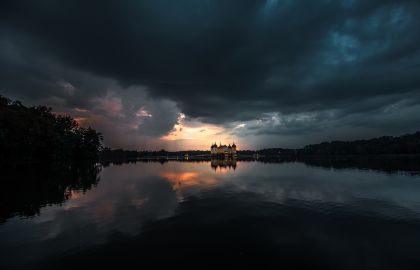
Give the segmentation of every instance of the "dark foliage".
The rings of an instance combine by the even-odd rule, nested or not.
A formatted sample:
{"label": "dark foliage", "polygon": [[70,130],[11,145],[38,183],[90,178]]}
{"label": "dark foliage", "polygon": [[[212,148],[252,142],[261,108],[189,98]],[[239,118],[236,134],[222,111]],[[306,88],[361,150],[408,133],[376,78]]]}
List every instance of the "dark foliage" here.
{"label": "dark foliage", "polygon": [[296,154],[296,150],[294,149],[273,148],[268,148],[270,149],[265,149],[259,150],[256,152],[260,155],[269,156],[293,156]]}
{"label": "dark foliage", "polygon": [[304,148],[298,150],[298,154],[323,155],[365,155],[398,154],[420,154],[420,132],[415,132],[417,133],[403,135],[398,137],[385,136],[383,137],[365,140],[345,141],[340,141],[326,142],[319,144],[305,146]]}
{"label": "dark foliage", "polygon": [[378,138],[364,140],[346,141],[339,141],[325,142],[318,144],[308,145],[300,149],[293,149],[273,148],[258,150],[257,153],[266,156],[296,156],[319,155],[407,155],[420,154],[420,132],[415,132],[417,133],[403,135],[398,137],[386,136]]}
{"label": "dark foliage", "polygon": [[53,114],[50,108],[44,106],[30,107],[23,106],[19,101],[12,101],[0,95],[0,158],[1,164],[8,164],[46,162],[68,166],[81,162],[91,162],[97,160],[102,146],[102,135],[90,127],[86,128],[80,127],[74,119],[68,116]]}

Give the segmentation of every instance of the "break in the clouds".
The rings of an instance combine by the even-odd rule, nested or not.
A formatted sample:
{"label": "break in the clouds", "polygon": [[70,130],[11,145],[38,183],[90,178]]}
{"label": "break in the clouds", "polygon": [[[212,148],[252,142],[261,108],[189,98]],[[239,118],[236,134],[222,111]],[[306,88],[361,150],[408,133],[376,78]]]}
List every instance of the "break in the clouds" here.
{"label": "break in the clouds", "polygon": [[365,0],[319,1],[260,0],[248,1],[187,0],[177,1],[162,0],[144,1],[1,1],[0,8],[0,93],[33,104],[46,104],[54,107],[55,111],[69,113],[78,119],[81,124],[91,125],[104,133],[106,145],[140,149],[164,147],[171,149],[204,148],[214,141],[239,141],[239,145],[250,148],[275,146],[292,147],[332,139],[349,139],[411,132],[420,128],[420,122],[416,121],[420,111],[420,37],[417,33],[420,26],[420,3],[416,1]]}

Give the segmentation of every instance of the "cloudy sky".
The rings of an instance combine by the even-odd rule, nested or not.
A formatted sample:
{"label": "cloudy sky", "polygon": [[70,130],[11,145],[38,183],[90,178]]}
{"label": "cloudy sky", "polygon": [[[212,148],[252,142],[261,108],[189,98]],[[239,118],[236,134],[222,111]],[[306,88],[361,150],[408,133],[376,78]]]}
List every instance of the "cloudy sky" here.
{"label": "cloudy sky", "polygon": [[104,134],[106,146],[133,149],[206,149],[214,142],[236,142],[241,150],[267,147],[298,147],[327,140],[366,138],[384,135],[396,135],[420,130],[420,1],[360,0],[299,1],[295,0],[178,0],[122,1],[4,0],[0,4],[0,94],[32,106],[40,104],[51,106],[55,112],[71,114],[82,125],[90,125]]}

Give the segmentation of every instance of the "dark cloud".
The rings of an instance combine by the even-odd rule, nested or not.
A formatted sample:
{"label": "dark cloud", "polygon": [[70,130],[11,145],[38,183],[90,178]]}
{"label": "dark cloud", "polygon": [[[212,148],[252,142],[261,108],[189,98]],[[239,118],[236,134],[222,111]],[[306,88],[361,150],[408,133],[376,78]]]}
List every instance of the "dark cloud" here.
{"label": "dark cloud", "polygon": [[[420,104],[420,36],[416,34],[420,26],[420,4],[416,1],[371,1],[353,0],[309,2],[284,0],[226,1],[165,0],[143,1],[17,1],[2,1],[0,19],[0,92],[26,100],[46,100],[59,103],[64,107],[79,107],[95,109],[95,102],[113,95],[122,102],[122,115],[135,114],[144,104],[133,97],[139,96],[147,100],[152,117],[142,116],[143,135],[156,136],[171,130],[180,111],[192,118],[231,127],[241,122],[249,122],[245,129],[253,134],[302,136],[309,132],[331,130],[331,134],[344,134],[346,129],[375,135],[385,131],[395,134],[420,128],[413,120]],[[281,124],[272,125],[266,115],[279,117]],[[395,115],[383,112],[394,105]],[[128,125],[134,122],[126,117],[123,123]],[[403,121],[394,116],[399,114],[405,117]]]}

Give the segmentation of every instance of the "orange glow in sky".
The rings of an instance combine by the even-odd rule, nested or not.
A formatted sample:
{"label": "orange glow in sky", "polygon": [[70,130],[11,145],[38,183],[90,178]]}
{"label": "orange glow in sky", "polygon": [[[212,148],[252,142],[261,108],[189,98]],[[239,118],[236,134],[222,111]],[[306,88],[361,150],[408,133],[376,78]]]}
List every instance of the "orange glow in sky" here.
{"label": "orange glow in sky", "polygon": [[[129,142],[130,145],[135,145],[134,142],[138,142],[139,146],[127,146],[118,144],[118,147],[129,149],[135,149],[158,150],[163,148],[170,151],[193,150],[209,150],[213,143],[231,144],[235,142],[238,150],[243,149],[247,149],[248,146],[234,134],[232,132],[245,126],[245,124],[239,124],[232,128],[202,122],[188,118],[183,113],[179,113],[177,122],[169,133],[159,137],[149,138],[143,136],[142,124],[144,119],[150,119],[152,122],[154,115],[142,107],[135,112],[136,118],[134,122],[117,125],[110,131],[106,129],[109,117],[119,119],[123,116],[121,104],[119,99],[110,98],[94,99],[97,103],[96,108],[102,112],[105,112],[106,116],[94,112],[79,108],[73,108],[77,115],[73,117],[79,125],[84,127],[91,126],[96,127],[101,132],[113,133],[108,137],[112,139],[116,137],[125,138],[123,142]],[[124,134],[128,130],[133,133],[128,134]],[[135,132],[139,133],[137,137],[134,136]],[[142,143],[147,139],[147,144]]]}
{"label": "orange glow in sky", "polygon": [[161,137],[160,139],[169,143],[174,146],[173,148],[184,150],[209,150],[211,144],[215,142],[218,144],[220,142],[223,144],[231,144],[234,142],[239,145],[237,137],[233,135],[229,134],[230,132],[224,128],[216,125],[209,124],[205,124],[200,122],[186,121],[185,115],[181,113],[178,119],[178,124],[175,125],[173,129],[170,133],[166,135]]}

